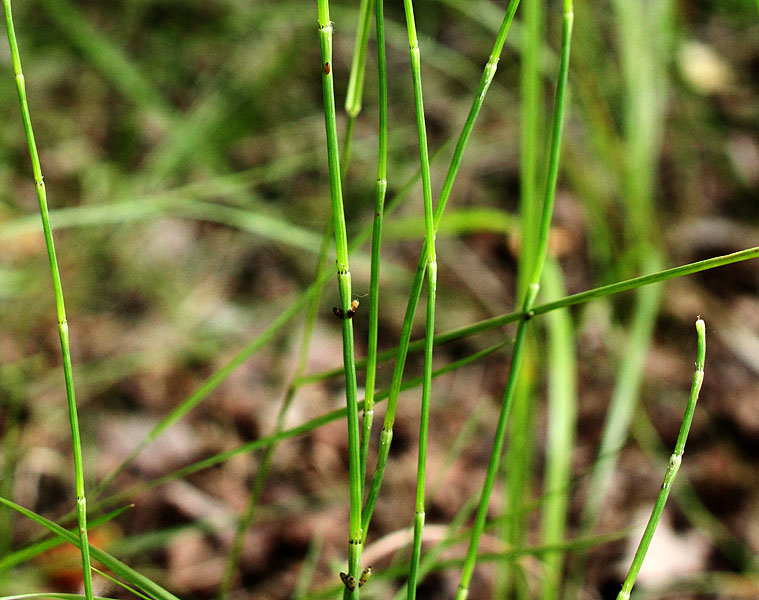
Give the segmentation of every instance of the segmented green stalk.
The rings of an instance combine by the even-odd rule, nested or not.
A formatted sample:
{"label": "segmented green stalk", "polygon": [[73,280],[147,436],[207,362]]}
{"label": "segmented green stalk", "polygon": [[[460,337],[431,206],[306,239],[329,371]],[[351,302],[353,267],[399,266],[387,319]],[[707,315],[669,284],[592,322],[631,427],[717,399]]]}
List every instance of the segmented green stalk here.
{"label": "segmented green stalk", "polygon": [[[414,315],[421,292],[422,283],[428,262],[428,253],[425,241],[422,248],[412,284],[401,330],[401,337],[396,351],[394,367],[384,425],[381,435],[377,462],[371,486],[362,511],[364,537],[365,539],[381,485],[392,439],[392,431],[406,358],[408,352]],[[433,215],[433,233],[437,230],[448,200],[471,133],[488,89],[494,77],[500,55],[518,5],[520,0],[511,0],[479,84],[476,94],[457,142]]]}
{"label": "segmented green stalk", "polygon": [[28,144],[43,230],[53,284],[57,314],[57,318],[72,440],[75,475],[76,507],[82,563],[85,597],[89,600],[93,599],[91,569],[87,530],[86,507],[82,453],[69,343],[69,334],[61,282],[47,206],[46,191],[32,125],[26,94],[24,76],[22,72],[18,47],[12,17],[10,0],[3,0],[7,32],[24,128]]}
{"label": "segmented green stalk", "polygon": [[649,520],[621,590],[617,596],[617,600],[629,600],[632,589],[639,572],[662,513],[671,488],[680,466],[687,438],[704,376],[704,369],[706,346],[705,322],[699,317],[695,325],[698,337],[698,347],[696,365],[689,398],[674,451],[670,458],[663,482]]}
{"label": "segmented green stalk", "polygon": [[[328,0],[318,0],[319,39],[322,63],[321,67],[332,208],[336,250],[337,276],[342,314],[347,315],[352,301],[351,278],[348,259],[347,233],[344,213],[338,149],[332,62],[332,24],[330,20]],[[361,525],[361,510],[362,488],[360,476],[360,452],[356,376],[354,355],[352,318],[341,318],[343,345],[343,362],[345,371],[349,457],[350,503],[349,574],[357,582],[361,571],[360,565],[363,540]],[[352,590],[345,589],[351,598],[359,598],[358,585]]]}
{"label": "segmented green stalk", "polygon": [[529,285],[526,292],[522,310],[525,316],[519,323],[517,331],[508,379],[503,399],[487,472],[464,566],[456,598],[462,600],[466,599],[477,556],[477,550],[480,537],[484,528],[490,497],[498,470],[508,418],[513,403],[528,325],[534,313],[532,308],[539,289],[539,283],[547,251],[548,237],[557,181],[563,124],[566,86],[568,70],[572,25],[573,21],[572,0],[564,0],[561,59],[556,94],[547,178],[537,250]]}
{"label": "segmented green stalk", "polygon": [[[348,116],[340,165],[341,169],[341,178],[344,180],[349,162],[355,120],[360,111],[365,67],[365,60],[373,0],[362,0],[345,109]],[[239,522],[237,532],[228,556],[218,595],[221,600],[227,597],[239,560],[245,537],[251,525],[267,478],[271,469],[276,444],[267,447],[251,489],[246,508]],[[284,426],[285,418],[299,385],[299,380],[305,372],[312,334],[317,317],[321,296],[321,288],[317,286],[315,294],[310,298],[297,364],[279,411],[277,417],[274,434],[281,432]],[[320,280],[325,270],[328,246],[332,228],[329,224],[325,229],[317,263],[316,283]],[[364,478],[362,467],[361,482]],[[375,335],[375,355],[376,353],[376,333]],[[362,459],[362,466],[366,464]]]}
{"label": "segmented green stalk", "polygon": [[431,381],[437,275],[437,270],[430,170],[423,102],[420,49],[416,30],[412,0],[404,0],[404,4],[410,48],[410,54],[413,83],[422,177],[425,226],[426,267],[428,291],[427,316],[425,334],[425,351],[420,421],[413,546],[408,585],[408,600],[415,600],[417,577],[425,515],[424,499],[425,495],[426,461]]}
{"label": "segmented green stalk", "polygon": [[387,187],[387,87],[384,18],[384,0],[375,0],[375,10],[378,65],[379,103],[379,152],[371,251],[370,297],[368,343],[366,363],[365,398],[360,458],[361,466],[361,483],[365,485],[366,467],[373,420],[378,338],[378,309],[381,241],[385,199]]}

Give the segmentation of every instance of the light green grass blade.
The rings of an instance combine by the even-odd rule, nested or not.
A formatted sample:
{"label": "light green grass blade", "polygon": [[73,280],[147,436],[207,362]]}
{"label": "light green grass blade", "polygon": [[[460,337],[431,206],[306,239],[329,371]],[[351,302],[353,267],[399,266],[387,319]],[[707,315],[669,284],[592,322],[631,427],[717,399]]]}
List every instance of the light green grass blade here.
{"label": "light green grass blade", "polygon": [[[66,541],[58,537],[54,537],[30,545],[18,550],[5,554],[0,560],[0,572],[5,571],[16,565],[21,564],[28,561],[50,549],[60,545]],[[88,525],[90,529],[97,527],[114,519],[132,507],[132,505],[128,505],[112,511],[95,519],[91,519]],[[70,535],[76,535],[77,530],[69,530]]]}
{"label": "light green grass blade", "polygon": [[[123,579],[158,600],[179,600],[178,598],[151,580],[126,565],[109,554],[91,545],[89,551],[92,557]],[[53,522],[5,498],[0,498],[0,504],[17,512],[36,522],[49,530],[56,535],[77,547],[80,547],[80,538]]]}
{"label": "light green grass blade", "polygon": [[[565,536],[571,490],[570,485],[577,413],[577,360],[572,320],[568,311],[553,311],[547,319],[548,339],[548,394],[546,448],[544,486],[544,499],[542,521],[542,542],[546,545],[560,543]],[[544,574],[541,596],[544,600],[551,600],[561,597],[560,586],[564,555],[557,553],[544,556]],[[561,297],[566,293],[560,267],[554,259],[546,263],[543,280],[546,297]]]}

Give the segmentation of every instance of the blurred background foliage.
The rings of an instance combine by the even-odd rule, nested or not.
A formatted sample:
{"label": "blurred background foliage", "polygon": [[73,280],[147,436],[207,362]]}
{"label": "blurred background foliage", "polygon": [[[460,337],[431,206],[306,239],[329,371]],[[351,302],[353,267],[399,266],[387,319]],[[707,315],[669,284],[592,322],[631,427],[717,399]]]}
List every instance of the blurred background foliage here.
{"label": "blurred background foliage", "polygon": [[[68,311],[89,488],[114,468],[156,422],[262,331],[311,283],[329,205],[315,2],[30,0],[13,5],[34,125],[49,196]],[[653,247],[665,266],[680,264],[757,245],[759,236],[759,14],[753,0],[575,1],[575,34],[570,76],[571,96],[551,246],[571,293],[647,272],[645,254]],[[758,597],[754,555],[759,549],[759,378],[759,277],[751,261],[667,284],[654,315],[655,329],[644,350],[640,407],[598,530],[623,530],[639,508],[651,506],[662,470],[657,443],[673,446],[696,351],[691,322],[701,313],[710,332],[706,382],[682,468],[710,526],[693,526],[679,500],[672,510],[669,578],[640,579],[654,597]],[[2,495],[55,519],[72,507],[72,470],[53,300],[7,44],[1,43],[0,97],[0,420],[3,430]],[[480,116],[439,235],[438,327],[441,331],[509,311],[514,305],[520,168],[520,52],[525,26],[516,22]],[[347,530],[347,443],[341,421],[281,444],[242,558],[235,598],[290,598],[307,557],[316,557],[312,590],[335,584]],[[97,532],[99,543],[186,598],[212,598],[260,456],[250,454],[131,498],[137,506]],[[302,330],[298,319],[137,459],[112,488],[121,489],[272,432]],[[491,0],[438,0],[416,5],[434,182],[439,186],[505,7]],[[435,384],[430,447],[430,523],[447,523],[480,484],[507,361],[496,354]],[[389,199],[413,182],[408,199],[385,223],[379,349],[395,345],[423,229],[410,71],[401,4],[386,3],[390,113]],[[579,406],[569,531],[577,526],[609,399],[626,352],[635,298],[627,294],[573,311],[578,356]],[[412,523],[417,395],[400,404],[393,453],[375,518],[375,539]],[[363,105],[345,185],[349,237],[371,220],[376,166],[376,56],[370,44]],[[63,553],[0,572],[0,592],[78,588]],[[625,547],[619,542],[590,551],[584,592],[590,599],[615,596]],[[309,373],[340,365],[340,333],[330,309],[338,294],[331,284],[326,289],[309,360]],[[350,64],[358,2],[334,2],[336,95],[342,104]],[[342,405],[342,386],[337,379],[300,388],[286,422],[289,427]],[[555,77],[561,3],[546,1],[541,122],[547,124]],[[37,537],[35,526],[0,512],[0,555]],[[436,349],[441,364],[503,338],[498,332]],[[368,292],[368,247],[352,258],[356,295]],[[447,598],[456,575],[430,575],[419,594]],[[537,403],[534,453],[543,452],[544,409]],[[472,597],[488,597],[493,567],[485,567]],[[365,352],[366,313],[355,318],[360,356]],[[388,598],[392,580],[367,586],[367,594]],[[450,441],[464,432],[467,443],[450,464]],[[541,468],[537,464],[531,494],[538,499]],[[378,381],[387,384],[392,366],[383,364]],[[540,578],[529,562],[522,567],[527,579]],[[416,375],[421,359],[411,356],[409,371]],[[696,555],[684,567],[672,556]],[[102,593],[123,593],[101,581]]]}

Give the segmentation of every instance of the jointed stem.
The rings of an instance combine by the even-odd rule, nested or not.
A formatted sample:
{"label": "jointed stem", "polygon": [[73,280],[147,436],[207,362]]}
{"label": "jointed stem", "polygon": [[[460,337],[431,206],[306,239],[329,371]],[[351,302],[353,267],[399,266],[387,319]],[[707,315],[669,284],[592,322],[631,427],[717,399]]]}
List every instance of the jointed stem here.
{"label": "jointed stem", "polygon": [[385,199],[387,187],[387,88],[383,0],[375,0],[377,49],[378,55],[379,103],[379,153],[372,238],[371,260],[369,327],[366,366],[365,403],[360,457],[362,486],[365,485],[366,466],[373,419],[378,337],[378,307],[381,241]]}
{"label": "jointed stem", "polygon": [[663,482],[651,515],[637,550],[626,578],[616,600],[629,600],[632,589],[639,572],[662,513],[671,488],[681,463],[685,445],[703,380],[706,345],[704,321],[699,318],[695,324],[698,336],[698,348],[696,366],[692,382],[690,395],[674,451],[670,458]]}
{"label": "jointed stem", "polygon": [[[320,47],[322,62],[321,68],[332,207],[333,223],[336,247],[337,276],[340,295],[340,307],[344,314],[348,313],[352,299],[351,280],[348,258],[347,235],[342,196],[336,122],[332,59],[332,24],[329,18],[328,0],[319,0],[318,5]],[[361,528],[361,506],[362,486],[360,476],[360,454],[356,375],[354,356],[352,319],[342,318],[343,358],[346,386],[349,458],[350,502],[349,575],[358,581],[361,569],[360,564],[363,539]],[[349,597],[358,598],[358,586],[351,590],[346,589]]]}
{"label": "jointed stem", "polygon": [[21,69],[20,57],[13,24],[10,0],[3,0],[7,32],[15,76],[18,96],[31,159],[35,185],[54,290],[65,383],[72,440],[75,472],[76,506],[82,562],[85,597],[89,600],[93,598],[90,558],[87,531],[86,508],[82,454],[69,343],[69,336],[62,288],[48,211],[45,187],[31,121],[26,94],[24,76]]}
{"label": "jointed stem", "polygon": [[[418,134],[421,170],[422,175],[425,224],[425,259],[428,287],[427,319],[425,333],[425,352],[419,440],[413,550],[409,574],[407,599],[414,600],[416,592],[417,575],[421,550],[421,543],[425,517],[424,503],[425,489],[427,440],[432,376],[432,361],[437,275],[437,268],[435,246],[435,227],[433,218],[431,182],[421,78],[420,52],[414,17],[412,0],[404,0],[404,4],[410,47],[410,53]],[[386,417],[385,430],[392,428],[392,422],[388,423]]]}
{"label": "jointed stem", "polygon": [[[396,352],[385,421],[381,436],[377,464],[370,489],[362,511],[364,537],[365,539],[381,485],[392,439],[392,430],[401,383],[410,341],[412,324],[428,262],[428,251],[426,241],[422,247],[413,281],[401,330],[401,336]],[[437,230],[448,200],[471,133],[488,89],[494,77],[501,52],[520,0],[512,0],[505,15],[488,61],[484,69],[476,94],[461,132],[433,214],[433,233]]]}
{"label": "jointed stem", "polygon": [[457,600],[464,600],[468,594],[468,590],[476,561],[479,539],[484,528],[490,498],[499,466],[509,413],[513,404],[528,324],[534,314],[532,308],[539,289],[539,284],[547,251],[549,230],[554,201],[558,170],[564,114],[564,105],[568,68],[573,17],[572,0],[565,0],[562,33],[562,48],[554,111],[547,180],[538,241],[538,249],[522,309],[524,316],[518,326],[508,379],[503,399],[487,472],[474,525],[457,595]]}

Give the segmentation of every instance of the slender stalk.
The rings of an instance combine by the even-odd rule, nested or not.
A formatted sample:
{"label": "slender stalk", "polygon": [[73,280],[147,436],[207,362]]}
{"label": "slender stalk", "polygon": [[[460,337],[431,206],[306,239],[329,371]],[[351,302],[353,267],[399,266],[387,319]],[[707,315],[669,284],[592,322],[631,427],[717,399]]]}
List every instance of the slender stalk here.
{"label": "slender stalk", "polygon": [[379,95],[379,152],[371,251],[370,297],[368,343],[366,363],[365,400],[360,458],[362,486],[365,485],[366,467],[373,420],[378,338],[378,310],[381,239],[382,235],[384,207],[387,185],[387,83],[384,20],[384,0],[375,0],[375,11],[378,65]]}
{"label": "slender stalk", "polygon": [[[342,314],[347,316],[352,301],[351,278],[348,259],[347,235],[342,195],[337,135],[332,58],[332,24],[329,17],[329,0],[318,0],[319,35],[322,64],[322,81],[333,220],[336,248],[337,276]],[[360,574],[361,549],[363,544],[361,525],[361,506],[362,486],[360,476],[360,455],[356,376],[354,356],[352,318],[342,318],[343,362],[345,371],[349,457],[350,501],[349,575],[358,581]],[[346,596],[356,599],[360,596],[357,584],[352,591],[346,587]]]}
{"label": "slender stalk", "polygon": [[[346,110],[348,117],[345,133],[342,156],[340,162],[342,180],[344,181],[349,163],[355,120],[360,111],[368,34],[368,29],[371,18],[371,0],[362,0],[356,41],[346,103]],[[239,522],[235,537],[228,556],[218,595],[221,600],[227,597],[239,560],[245,538],[254,518],[256,509],[272,466],[276,445],[272,445],[267,448],[250,491],[246,508]],[[278,413],[274,433],[280,433],[284,427],[285,418],[298,388],[298,380],[305,372],[314,326],[317,318],[321,295],[321,287],[317,287],[310,299],[297,363]],[[329,220],[324,232],[317,262],[317,269],[315,281],[319,281],[326,270],[327,251],[332,230]],[[364,480],[362,470],[361,481]]]}
{"label": "slender stalk", "polygon": [[19,102],[31,160],[36,191],[54,290],[65,383],[72,440],[75,475],[76,507],[82,563],[85,596],[87,600],[92,600],[93,596],[90,558],[87,531],[86,500],[85,495],[83,461],[69,343],[69,334],[62,287],[48,210],[45,187],[25,90],[25,82],[21,67],[19,51],[13,23],[10,0],[3,0],[7,33],[13,65]]}
{"label": "slender stalk", "polygon": [[547,252],[549,230],[554,201],[558,173],[564,115],[564,109],[570,50],[571,34],[573,21],[572,0],[564,0],[561,59],[556,94],[546,188],[542,212],[538,246],[529,285],[526,292],[523,306],[524,318],[519,322],[509,375],[503,399],[487,472],[464,566],[456,598],[462,600],[468,596],[468,590],[476,561],[478,544],[485,524],[490,497],[498,470],[508,418],[513,402],[527,329],[533,313],[532,308],[539,289],[541,275]]}
{"label": "slender stalk", "polygon": [[[430,170],[421,78],[421,61],[419,44],[416,30],[412,0],[404,0],[404,5],[410,48],[410,56],[419,144],[420,161],[422,175],[425,228],[426,267],[428,294],[423,385],[421,405],[414,529],[413,549],[408,582],[408,600],[414,600],[416,593],[417,576],[421,549],[422,536],[425,518],[424,502],[426,475],[426,460],[432,373],[432,361],[437,278],[437,270]],[[389,424],[386,416],[384,431],[392,428],[392,420]]]}
{"label": "slender stalk", "polygon": [[695,373],[693,377],[689,400],[687,405],[674,451],[670,458],[663,482],[649,520],[621,590],[617,596],[617,600],[629,600],[632,589],[639,572],[662,513],[671,488],[682,461],[684,449],[704,376],[704,367],[706,347],[705,322],[699,317],[695,324],[698,337],[698,347]]}
{"label": "slender stalk", "polygon": [[[383,478],[392,439],[392,430],[411,334],[413,320],[428,262],[428,252],[425,241],[422,248],[412,284],[401,330],[401,337],[396,352],[384,428],[381,435],[377,462],[371,486],[362,512],[364,537],[366,536]],[[500,55],[518,5],[520,0],[511,0],[479,84],[476,94],[457,142],[433,215],[433,234],[437,230],[448,200],[470,136],[486,94],[495,74]]]}

